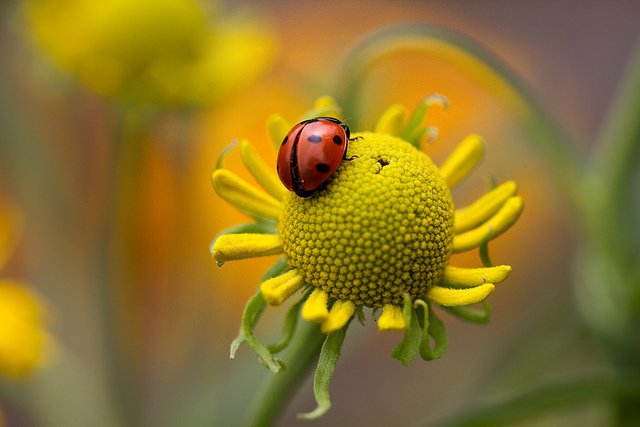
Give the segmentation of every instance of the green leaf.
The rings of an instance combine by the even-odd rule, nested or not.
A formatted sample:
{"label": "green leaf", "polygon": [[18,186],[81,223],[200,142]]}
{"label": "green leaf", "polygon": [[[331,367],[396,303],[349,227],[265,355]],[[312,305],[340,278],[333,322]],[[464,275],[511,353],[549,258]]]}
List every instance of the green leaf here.
{"label": "green leaf", "polygon": [[238,144],[238,140],[234,139],[231,143],[224,148],[222,150],[219,155],[217,159],[216,166],[215,170],[222,168],[223,161],[226,156],[234,149],[235,149]]}
{"label": "green leaf", "polygon": [[406,366],[414,360],[418,353],[418,348],[420,344],[420,330],[417,318],[414,312],[413,304],[409,295],[405,293],[402,313],[405,324],[406,325],[403,340],[394,349],[391,354],[393,358],[399,360],[402,364]]}
{"label": "green leaf", "polygon": [[481,260],[484,267],[492,267],[493,265],[490,258],[489,253],[488,244],[488,240],[484,240],[479,247],[479,251]]}
{"label": "green leaf", "polygon": [[[445,352],[447,345],[447,338],[445,328],[443,322],[437,317],[430,304],[418,299],[415,304],[423,310],[423,334],[419,349],[420,354],[423,360],[431,361],[432,360],[439,359]],[[434,347],[431,346],[431,339],[434,339]]]}
{"label": "green leaf", "polygon": [[[234,358],[239,346],[244,342],[251,346],[258,355],[262,362],[274,373],[280,372],[284,366],[281,361],[275,359],[269,349],[263,344],[258,341],[253,332],[253,330],[263,312],[266,307],[266,302],[259,289],[248,301],[244,310],[239,334],[230,345],[230,357]],[[283,257],[267,271],[263,279],[263,281],[281,274],[289,268]]]}
{"label": "green leaf", "polygon": [[490,305],[487,301],[484,301],[482,305],[482,309],[477,308],[473,307],[464,306],[456,307],[441,307],[452,315],[462,320],[474,323],[483,324],[488,323],[491,317],[492,313],[492,309]]}
{"label": "green leaf", "polygon": [[315,419],[321,416],[329,410],[331,406],[329,387],[330,381],[340,356],[340,350],[346,334],[350,321],[341,329],[328,335],[327,336],[322,347],[318,363],[314,377],[314,394],[317,405],[316,409],[308,413],[298,414],[298,417],[304,419]]}
{"label": "green leaf", "polygon": [[[302,305],[307,298],[303,298],[293,305],[288,312],[283,326],[281,339],[276,343],[266,346],[272,354],[278,353],[287,348],[295,332],[298,323],[299,313]],[[307,293],[308,295],[311,291],[310,289]]]}

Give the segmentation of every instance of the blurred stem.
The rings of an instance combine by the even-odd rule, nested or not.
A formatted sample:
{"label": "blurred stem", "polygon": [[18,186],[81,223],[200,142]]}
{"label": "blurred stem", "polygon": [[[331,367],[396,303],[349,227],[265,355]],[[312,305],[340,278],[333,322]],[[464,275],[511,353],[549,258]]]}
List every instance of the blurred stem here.
{"label": "blurred stem", "polygon": [[303,322],[301,329],[287,354],[286,370],[279,374],[270,376],[259,391],[256,397],[248,418],[247,427],[267,427],[272,426],[300,384],[305,378],[314,360],[316,360],[326,336],[320,332],[319,326]]}
{"label": "blurred stem", "polygon": [[438,424],[439,427],[470,427],[501,426],[524,420],[530,421],[534,417],[549,413],[549,411],[584,405],[588,403],[599,402],[606,402],[612,399],[633,398],[636,402],[640,395],[640,377],[635,371],[612,378],[597,378],[580,380],[538,388],[484,409],[466,411],[464,415],[442,423]]}
{"label": "blurred stem", "polygon": [[618,87],[617,94],[598,139],[593,159],[596,164],[594,169],[602,183],[603,192],[605,197],[604,206],[609,206],[610,210],[615,210],[616,202],[622,199],[632,171],[637,168],[640,157],[640,41],[636,46],[622,83]]}
{"label": "blurred stem", "polygon": [[339,100],[356,128],[359,123],[358,103],[361,99],[367,73],[379,62],[398,52],[417,52],[428,56],[440,58],[468,72],[470,78],[477,80],[504,102],[515,115],[528,133],[528,139],[544,158],[562,186],[573,202],[577,203],[579,196],[577,190],[580,181],[583,164],[583,155],[576,150],[563,130],[542,106],[537,101],[522,79],[503,61],[482,46],[458,34],[431,26],[417,24],[397,26],[377,33],[355,46],[347,60],[343,71],[340,75],[342,84],[338,93],[343,96]]}
{"label": "blurred stem", "polygon": [[108,375],[114,399],[118,404],[128,425],[139,425],[139,395],[136,382],[134,361],[130,354],[126,354],[126,349],[136,350],[135,339],[128,334],[135,334],[137,324],[134,319],[127,318],[133,313],[130,309],[135,302],[131,297],[137,286],[133,274],[135,249],[133,248],[135,223],[138,218],[138,208],[137,196],[141,190],[140,185],[141,164],[146,141],[142,140],[144,127],[134,113],[127,111],[116,111],[118,135],[114,140],[111,163],[112,178],[108,195],[108,208],[109,212],[103,238],[104,245],[98,250],[99,261],[102,266],[99,303],[103,329],[103,337],[108,366]]}

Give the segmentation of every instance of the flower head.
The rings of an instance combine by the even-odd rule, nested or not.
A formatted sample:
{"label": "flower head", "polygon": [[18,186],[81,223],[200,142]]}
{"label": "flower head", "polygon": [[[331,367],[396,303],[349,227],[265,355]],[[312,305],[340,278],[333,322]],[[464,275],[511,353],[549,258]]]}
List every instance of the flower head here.
{"label": "flower head", "polygon": [[[51,348],[51,339],[43,327],[45,315],[43,305],[39,298],[24,284],[16,280],[0,279],[0,375],[12,378],[21,378],[27,376],[46,362]],[[0,269],[4,266],[16,242],[21,222],[18,210],[10,206],[5,205],[0,208]]]}
{"label": "flower head", "polygon": [[[213,185],[219,195],[240,210],[256,218],[256,222],[236,228],[219,236],[213,244],[212,255],[218,263],[267,255],[284,254],[279,266],[260,286],[260,292],[248,306],[264,303],[277,306],[301,290],[302,298],[294,307],[306,321],[320,324],[323,334],[343,332],[354,315],[363,318],[363,307],[382,310],[377,322],[379,330],[405,330],[405,337],[392,355],[407,364],[418,354],[428,360],[440,357],[446,342],[443,326],[431,306],[438,305],[467,320],[486,321],[489,313],[469,310],[467,306],[483,302],[512,271],[509,265],[492,266],[488,260],[486,245],[516,222],[524,206],[514,182],[509,181],[493,189],[470,206],[455,209],[450,191],[480,162],[485,150],[482,137],[473,134],[464,139],[445,162],[438,167],[419,149],[421,141],[429,136],[429,128],[421,125],[430,104],[445,102],[441,96],[427,97],[410,119],[402,106],[392,106],[382,115],[373,132],[355,132],[344,159],[336,171],[320,190],[305,199],[285,190],[270,167],[259,159],[248,141],[241,141],[241,154],[246,166],[267,193],[258,190],[228,170],[219,167],[213,174]],[[250,317],[232,351],[246,339],[275,372],[279,369],[269,348],[262,346],[251,333],[257,311],[247,310],[244,317]],[[449,264],[451,254],[481,247],[486,266],[478,268],[460,268]],[[279,143],[290,126],[282,117],[273,116],[268,123],[272,141]],[[307,117],[331,110],[337,118],[338,109],[330,98],[321,98]],[[328,407],[320,402],[320,408],[312,416],[321,414]]]}

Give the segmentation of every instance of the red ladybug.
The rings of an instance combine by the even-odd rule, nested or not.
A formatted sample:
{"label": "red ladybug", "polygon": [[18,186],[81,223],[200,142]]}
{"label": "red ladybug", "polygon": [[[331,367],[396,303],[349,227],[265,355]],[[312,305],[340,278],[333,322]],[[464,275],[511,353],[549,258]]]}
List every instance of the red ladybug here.
{"label": "red ladybug", "polygon": [[329,117],[319,117],[303,121],[294,126],[285,137],[279,150],[277,162],[277,169],[280,179],[287,189],[294,192],[301,197],[308,197],[323,185],[336,170],[345,156],[350,136],[350,130],[348,126],[337,119]]}

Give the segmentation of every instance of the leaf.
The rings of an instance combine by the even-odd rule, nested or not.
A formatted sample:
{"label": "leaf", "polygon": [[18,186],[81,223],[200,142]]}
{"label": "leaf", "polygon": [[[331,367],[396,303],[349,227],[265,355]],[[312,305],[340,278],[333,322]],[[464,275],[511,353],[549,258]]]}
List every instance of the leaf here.
{"label": "leaf", "polygon": [[298,414],[298,418],[307,419],[315,419],[321,416],[329,410],[331,406],[329,387],[330,381],[340,356],[340,350],[346,334],[351,318],[343,328],[328,335],[327,336],[322,347],[318,363],[314,377],[314,394],[317,405],[316,409],[308,413]]}
{"label": "leaf", "polygon": [[[416,304],[422,308],[424,317],[423,320],[423,334],[419,349],[420,354],[423,360],[429,361],[439,359],[445,352],[447,345],[447,338],[445,328],[443,322],[437,317],[430,304],[427,303],[421,300],[417,300]],[[434,347],[431,346],[431,339],[434,339]]]}
{"label": "leaf", "polygon": [[[281,361],[275,359],[271,351],[263,344],[258,341],[253,332],[253,330],[263,312],[266,307],[266,302],[259,289],[248,301],[244,310],[239,334],[230,345],[230,358],[234,358],[239,346],[244,342],[251,346],[258,355],[262,362],[274,373],[280,372],[284,366]],[[283,257],[268,270],[263,279],[263,281],[281,274],[289,268]]]}
{"label": "leaf", "polygon": [[483,301],[482,309],[467,306],[453,307],[441,307],[452,315],[462,320],[474,323],[483,324],[488,323],[491,317],[492,313],[492,309],[490,305],[487,301]]}
{"label": "leaf", "polygon": [[[293,305],[288,312],[284,323],[280,340],[276,343],[266,346],[272,354],[278,353],[287,348],[294,334],[297,327],[300,310],[307,297],[305,297]],[[311,292],[308,290],[307,294]]]}
{"label": "leaf", "polygon": [[402,313],[405,325],[405,330],[403,340],[394,349],[391,354],[393,358],[399,360],[402,364],[406,366],[414,360],[418,353],[418,348],[420,344],[420,330],[417,318],[414,312],[413,304],[409,295],[405,293]]}

